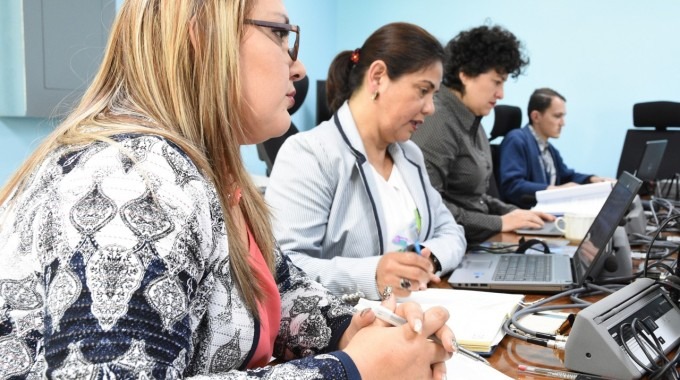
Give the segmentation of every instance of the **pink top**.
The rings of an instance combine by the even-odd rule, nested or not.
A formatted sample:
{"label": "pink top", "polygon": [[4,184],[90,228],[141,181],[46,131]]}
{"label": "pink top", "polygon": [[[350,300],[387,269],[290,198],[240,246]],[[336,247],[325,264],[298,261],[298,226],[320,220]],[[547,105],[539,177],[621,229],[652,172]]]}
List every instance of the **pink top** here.
{"label": "pink top", "polygon": [[275,340],[279,331],[281,315],[281,303],[280,296],[276,282],[263,257],[261,252],[254,239],[249,229],[248,231],[249,245],[249,250],[252,268],[254,269],[256,278],[265,294],[265,299],[263,303],[258,303],[258,309],[260,320],[260,333],[255,352],[247,366],[249,368],[261,367],[267,364],[271,360],[273,352]]}

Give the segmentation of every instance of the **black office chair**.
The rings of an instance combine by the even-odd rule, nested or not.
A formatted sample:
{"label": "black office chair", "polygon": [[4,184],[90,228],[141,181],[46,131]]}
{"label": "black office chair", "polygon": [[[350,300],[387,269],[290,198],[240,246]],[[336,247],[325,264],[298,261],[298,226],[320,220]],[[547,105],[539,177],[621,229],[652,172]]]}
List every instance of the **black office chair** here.
{"label": "black office chair", "polygon": [[505,135],[512,130],[521,127],[522,119],[522,111],[520,107],[509,105],[496,105],[494,109],[495,118],[493,127],[489,137],[492,157],[493,169],[493,175],[491,178],[487,194],[500,199],[500,194],[498,188],[498,184],[500,180],[499,174],[500,164],[500,144],[491,142],[497,138]]}
{"label": "black office chair", "polygon": [[[284,142],[288,137],[297,133],[298,129],[292,121],[290,127],[282,136],[272,138],[257,145],[258,158],[266,163],[266,175],[269,176],[270,174],[279,150]],[[295,103],[293,107],[288,110],[289,114],[292,115],[300,108],[307,94],[309,86],[309,80],[306,75],[304,78],[298,81],[294,82],[296,93],[294,97]]]}
{"label": "black office chair", "polygon": [[633,104],[633,123],[636,128],[629,129],[626,134],[617,171],[617,178],[624,170],[632,173],[638,168],[647,140],[668,140],[667,148],[665,152],[664,159],[659,168],[657,175],[658,179],[673,179],[680,171],[680,130],[667,130],[673,127],[680,127],[680,103],[667,101],[653,101]]}
{"label": "black office chair", "polygon": [[316,87],[316,126],[323,122],[330,119],[332,115],[328,105],[326,89],[326,80],[317,80]]}

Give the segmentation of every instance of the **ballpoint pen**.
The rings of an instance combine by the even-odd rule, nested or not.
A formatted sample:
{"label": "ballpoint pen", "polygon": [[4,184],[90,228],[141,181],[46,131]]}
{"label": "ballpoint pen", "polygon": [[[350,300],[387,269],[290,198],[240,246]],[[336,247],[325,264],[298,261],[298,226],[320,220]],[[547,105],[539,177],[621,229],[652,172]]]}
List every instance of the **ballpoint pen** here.
{"label": "ballpoint pen", "polygon": [[418,255],[422,255],[421,248],[419,241],[416,239],[414,242],[414,247],[415,251]]}
{"label": "ballpoint pen", "polygon": [[561,370],[549,369],[526,365],[520,364],[518,367],[518,371],[522,373],[531,374],[535,374],[547,377],[569,380],[602,380],[607,378],[598,376],[566,371]]}
{"label": "ballpoint pen", "polygon": [[[407,320],[401,317],[382,305],[378,304],[370,307],[374,312],[377,318],[386,322],[396,327],[401,326],[407,323]],[[459,345],[454,341],[454,346],[458,352],[474,360],[479,361],[487,365],[491,365],[488,361],[479,355]],[[427,338],[436,343],[442,344],[441,340],[433,334]]]}

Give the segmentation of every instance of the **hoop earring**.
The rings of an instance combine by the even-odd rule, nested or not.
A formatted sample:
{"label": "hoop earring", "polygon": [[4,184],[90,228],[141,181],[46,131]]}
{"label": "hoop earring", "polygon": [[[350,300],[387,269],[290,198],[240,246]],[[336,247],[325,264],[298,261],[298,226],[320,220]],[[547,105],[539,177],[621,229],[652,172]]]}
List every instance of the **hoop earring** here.
{"label": "hoop earring", "polygon": [[379,96],[379,91],[375,91],[372,96],[371,98],[374,102]]}

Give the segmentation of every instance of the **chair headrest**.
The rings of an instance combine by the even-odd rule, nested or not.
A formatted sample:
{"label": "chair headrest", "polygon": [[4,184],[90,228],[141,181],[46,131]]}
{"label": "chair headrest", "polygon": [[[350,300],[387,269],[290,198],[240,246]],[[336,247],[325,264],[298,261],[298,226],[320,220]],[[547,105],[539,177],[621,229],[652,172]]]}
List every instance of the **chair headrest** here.
{"label": "chair headrest", "polygon": [[328,103],[327,99],[326,86],[326,80],[317,80],[316,85],[316,124],[318,125],[324,121],[329,120],[332,116]]}
{"label": "chair headrest", "polygon": [[635,127],[654,127],[659,130],[663,130],[667,127],[680,127],[680,103],[667,101],[655,101],[653,102],[645,102],[633,104],[633,122]]}
{"label": "chair headrest", "polygon": [[511,130],[521,127],[522,119],[522,111],[520,107],[509,105],[496,105],[494,108],[495,119],[489,140],[493,140],[497,137],[506,135]]}
{"label": "chair headrest", "polygon": [[307,75],[300,80],[293,82],[296,92],[294,97],[295,103],[288,111],[290,115],[294,114],[301,106],[307,94],[309,86],[309,79]]}

